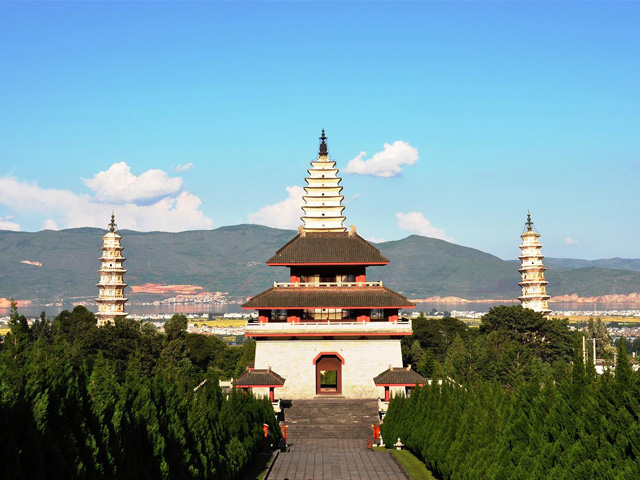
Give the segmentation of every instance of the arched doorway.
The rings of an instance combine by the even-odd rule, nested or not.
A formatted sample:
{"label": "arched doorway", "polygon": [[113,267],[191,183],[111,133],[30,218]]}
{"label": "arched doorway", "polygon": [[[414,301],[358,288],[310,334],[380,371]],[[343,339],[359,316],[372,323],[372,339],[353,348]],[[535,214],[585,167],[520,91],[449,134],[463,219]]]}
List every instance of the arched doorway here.
{"label": "arched doorway", "polygon": [[314,360],[316,367],[316,395],[339,395],[342,391],[342,365],[344,361],[341,356],[335,353],[319,354]]}

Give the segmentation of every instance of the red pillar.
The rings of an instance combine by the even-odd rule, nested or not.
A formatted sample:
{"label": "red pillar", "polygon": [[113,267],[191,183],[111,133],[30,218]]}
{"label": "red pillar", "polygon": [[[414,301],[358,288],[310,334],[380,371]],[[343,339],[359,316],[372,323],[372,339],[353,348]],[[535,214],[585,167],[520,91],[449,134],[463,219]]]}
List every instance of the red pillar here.
{"label": "red pillar", "polygon": [[271,402],[274,402],[274,387],[270,387],[269,392],[269,397]]}
{"label": "red pillar", "polygon": [[268,323],[269,319],[269,313],[271,313],[267,310],[259,310],[259,323]]}
{"label": "red pillar", "polygon": [[389,386],[385,386],[385,400],[386,402],[390,401],[390,388]]}

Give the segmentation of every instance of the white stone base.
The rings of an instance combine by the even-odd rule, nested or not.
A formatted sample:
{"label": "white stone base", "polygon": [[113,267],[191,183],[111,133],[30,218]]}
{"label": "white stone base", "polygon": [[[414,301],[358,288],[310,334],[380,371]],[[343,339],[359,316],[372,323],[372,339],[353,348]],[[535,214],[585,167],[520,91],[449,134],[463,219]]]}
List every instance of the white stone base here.
{"label": "white stone base", "polygon": [[347,398],[384,398],[384,388],[375,386],[373,379],[391,366],[402,367],[401,343],[399,339],[359,339],[355,340],[256,340],[255,369],[265,369],[269,367],[287,380],[282,388],[276,388],[275,393],[277,397],[285,399],[299,399],[314,398],[316,394],[316,368],[313,361],[322,352],[337,352],[344,360],[342,367],[342,395]]}

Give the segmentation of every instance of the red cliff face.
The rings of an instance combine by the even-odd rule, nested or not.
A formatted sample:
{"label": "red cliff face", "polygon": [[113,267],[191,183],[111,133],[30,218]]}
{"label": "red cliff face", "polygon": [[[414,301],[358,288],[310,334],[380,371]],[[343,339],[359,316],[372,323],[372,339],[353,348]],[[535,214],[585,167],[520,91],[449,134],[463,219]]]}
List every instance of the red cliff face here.
{"label": "red cliff face", "polygon": [[[9,299],[4,298],[0,297],[0,308],[9,308],[11,305],[11,300]],[[25,307],[30,305],[32,301],[28,300],[15,300],[17,307]]]}
{"label": "red cliff face", "polygon": [[590,297],[581,297],[576,294],[558,296],[552,297],[550,301],[561,303],[636,303],[640,303],[640,293],[634,293],[636,292],[628,294],[615,294]]}
{"label": "red cliff face", "polygon": [[191,294],[200,293],[203,289],[203,287],[195,285],[171,285],[163,284],[148,283],[140,285],[131,285],[131,294],[147,293],[150,294]]}
{"label": "red cliff face", "polygon": [[[632,293],[630,294],[617,294],[588,297],[581,297],[577,294],[565,295],[551,297],[549,301],[559,303],[640,303],[640,293]],[[440,297],[439,295],[422,299],[412,299],[413,302],[420,303],[457,304],[472,303],[519,303],[518,299],[486,299],[470,300],[453,296]]]}
{"label": "red cliff face", "polygon": [[517,303],[520,301],[517,299],[473,299],[471,300],[453,296],[439,297],[441,296],[434,296],[423,299],[412,299],[411,301],[418,303],[429,303],[452,304],[477,303],[502,303],[506,304],[511,303]]}

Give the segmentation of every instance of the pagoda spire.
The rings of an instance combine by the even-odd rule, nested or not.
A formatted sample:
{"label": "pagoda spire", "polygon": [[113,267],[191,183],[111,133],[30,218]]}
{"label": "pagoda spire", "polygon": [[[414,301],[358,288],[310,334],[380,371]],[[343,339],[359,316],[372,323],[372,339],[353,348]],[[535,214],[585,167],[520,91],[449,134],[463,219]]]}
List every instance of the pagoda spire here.
{"label": "pagoda spire", "polygon": [[123,267],[123,263],[125,259],[122,255],[123,248],[120,243],[121,237],[117,231],[117,226],[115,222],[115,216],[112,212],[111,221],[108,225],[109,231],[103,237],[102,256],[98,259],[101,261],[100,280],[96,286],[99,288],[99,295],[97,299],[98,309],[96,316],[98,320],[98,326],[102,326],[114,323],[116,318],[123,318],[127,316],[124,310],[124,305],[127,300],[124,296],[124,290],[127,285],[124,283],[123,278],[126,271]]}
{"label": "pagoda spire", "polygon": [[528,210],[527,216],[527,220],[525,223],[526,231],[533,231],[533,223],[531,220],[530,210],[529,212]]}
{"label": "pagoda spire", "polygon": [[325,131],[323,128],[322,131],[321,137],[318,138],[322,141],[321,142],[319,148],[319,157],[324,157],[328,156],[328,148],[326,142],[327,138],[325,135]]}
{"label": "pagoda spire", "polygon": [[304,203],[302,207],[304,214],[301,218],[306,232],[347,232],[343,224],[345,218],[342,214],[345,207],[341,205],[344,198],[341,194],[342,189],[340,185],[341,179],[338,175],[339,171],[336,167],[336,162],[330,159],[328,152],[327,138],[323,128],[320,140],[319,152],[317,159],[311,162],[311,168],[307,170],[309,175],[305,178],[307,185],[304,189],[306,193],[303,197]]}
{"label": "pagoda spire", "polygon": [[545,279],[544,273],[546,270],[543,265],[542,260],[544,257],[541,252],[542,245],[539,241],[540,235],[535,229],[529,212],[528,212],[524,230],[521,236],[522,240],[522,244],[520,245],[521,253],[519,257],[521,261],[521,267],[519,271],[521,275],[521,281],[519,284],[522,290],[522,294],[519,298],[523,307],[540,312],[547,317],[552,312],[548,307],[549,297],[546,292],[546,286],[548,283]]}

